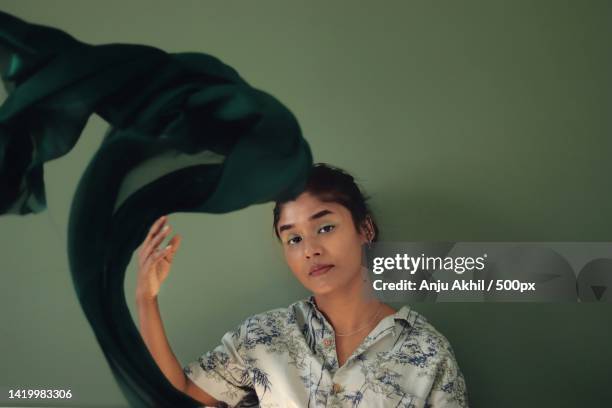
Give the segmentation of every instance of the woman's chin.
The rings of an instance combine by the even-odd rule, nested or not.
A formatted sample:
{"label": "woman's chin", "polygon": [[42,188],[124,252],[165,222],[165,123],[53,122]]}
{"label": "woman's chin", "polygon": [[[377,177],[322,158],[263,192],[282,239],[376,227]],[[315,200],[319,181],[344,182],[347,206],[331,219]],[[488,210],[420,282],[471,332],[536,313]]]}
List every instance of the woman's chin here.
{"label": "woman's chin", "polygon": [[333,285],[332,282],[320,285],[310,285],[309,290],[316,296],[324,296],[332,294],[338,294],[346,292],[345,287],[347,286],[339,284],[335,281]]}
{"label": "woman's chin", "polygon": [[308,285],[308,289],[314,294],[312,295],[317,295],[321,296],[330,294],[338,291],[339,285],[335,284],[331,282],[321,282],[318,284],[313,284],[312,282]]}
{"label": "woman's chin", "polygon": [[326,295],[334,292],[336,288],[334,286],[328,285],[324,285],[318,286],[314,285],[310,285],[309,289],[315,296],[317,295],[321,296],[322,295]]}

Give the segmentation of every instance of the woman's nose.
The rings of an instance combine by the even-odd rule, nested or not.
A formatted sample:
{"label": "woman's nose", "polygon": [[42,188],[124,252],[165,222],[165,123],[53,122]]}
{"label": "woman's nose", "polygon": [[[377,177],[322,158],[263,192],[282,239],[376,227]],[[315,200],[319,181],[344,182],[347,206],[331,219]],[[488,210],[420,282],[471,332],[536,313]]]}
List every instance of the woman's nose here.
{"label": "woman's nose", "polygon": [[319,256],[322,252],[322,248],[319,244],[316,239],[310,239],[305,242],[304,249],[304,253],[306,258],[309,259],[314,256]]}

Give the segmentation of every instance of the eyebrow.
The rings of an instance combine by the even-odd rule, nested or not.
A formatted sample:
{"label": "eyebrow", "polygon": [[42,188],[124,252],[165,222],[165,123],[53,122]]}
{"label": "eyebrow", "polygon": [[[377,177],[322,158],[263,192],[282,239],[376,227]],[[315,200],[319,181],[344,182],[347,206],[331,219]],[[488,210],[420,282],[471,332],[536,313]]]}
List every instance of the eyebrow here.
{"label": "eyebrow", "polygon": [[[329,210],[325,209],[323,210],[318,212],[314,214],[309,217],[309,220],[312,220],[317,219],[329,214],[333,214],[333,212]],[[286,224],[279,227],[279,236],[282,231],[287,230],[288,230],[294,227],[294,224]]]}

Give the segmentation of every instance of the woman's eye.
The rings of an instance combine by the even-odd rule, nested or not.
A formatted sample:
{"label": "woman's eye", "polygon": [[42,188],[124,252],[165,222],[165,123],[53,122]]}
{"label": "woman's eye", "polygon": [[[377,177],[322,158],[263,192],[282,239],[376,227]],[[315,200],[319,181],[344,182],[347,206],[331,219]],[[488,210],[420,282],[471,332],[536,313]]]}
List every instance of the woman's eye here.
{"label": "woman's eye", "polygon": [[286,242],[290,245],[293,245],[297,243],[298,242],[300,242],[295,240],[301,240],[301,238],[299,237],[294,237],[290,239]]}
{"label": "woman's eye", "polygon": [[[327,233],[335,229],[335,226],[330,224],[331,225],[326,225],[320,228],[318,231],[319,232]],[[300,236],[296,236],[291,238],[286,241],[288,245],[294,245],[298,243],[302,240]]]}
{"label": "woman's eye", "polygon": [[329,232],[335,228],[335,226],[333,225],[327,225],[322,227],[321,227],[319,231]]}

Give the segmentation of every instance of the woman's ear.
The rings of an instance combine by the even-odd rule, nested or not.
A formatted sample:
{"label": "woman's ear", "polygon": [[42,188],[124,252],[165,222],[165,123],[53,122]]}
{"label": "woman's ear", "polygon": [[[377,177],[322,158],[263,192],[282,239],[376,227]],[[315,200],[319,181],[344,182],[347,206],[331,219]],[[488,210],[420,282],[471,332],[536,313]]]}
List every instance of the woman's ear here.
{"label": "woman's ear", "polygon": [[375,237],[375,231],[372,219],[369,215],[366,215],[365,219],[363,223],[363,230],[365,234],[366,239],[368,242],[372,242]]}

